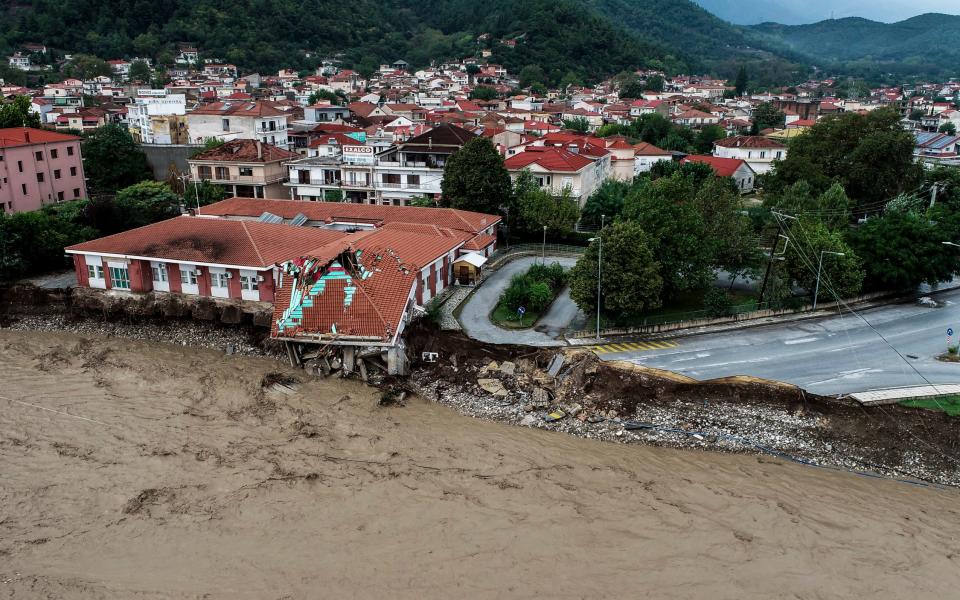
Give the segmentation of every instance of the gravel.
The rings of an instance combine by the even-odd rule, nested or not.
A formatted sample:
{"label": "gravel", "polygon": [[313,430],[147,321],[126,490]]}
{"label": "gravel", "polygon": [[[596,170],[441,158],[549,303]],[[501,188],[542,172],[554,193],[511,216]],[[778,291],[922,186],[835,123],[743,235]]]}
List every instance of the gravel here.
{"label": "gravel", "polygon": [[160,323],[150,322],[131,323],[98,321],[91,319],[73,320],[61,315],[35,315],[14,317],[5,328],[20,331],[68,332],[77,334],[111,336],[148,341],[154,341],[194,347],[210,348],[245,356],[259,356],[272,355],[268,351],[256,344],[253,339],[253,333],[249,329],[191,320],[171,320]]}

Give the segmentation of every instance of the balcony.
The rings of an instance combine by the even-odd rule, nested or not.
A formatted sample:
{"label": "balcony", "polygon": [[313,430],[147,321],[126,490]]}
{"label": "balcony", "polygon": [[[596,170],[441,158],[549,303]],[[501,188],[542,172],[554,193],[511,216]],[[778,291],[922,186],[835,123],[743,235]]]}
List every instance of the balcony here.
{"label": "balcony", "polygon": [[[392,190],[417,190],[426,189],[430,186],[420,183],[404,183],[398,182],[394,183],[386,182],[376,182],[375,189]],[[439,192],[439,188],[435,191]]]}
{"label": "balcony", "polygon": [[267,134],[283,132],[287,131],[287,126],[278,126],[274,129],[258,127],[255,128],[255,132],[258,134]]}

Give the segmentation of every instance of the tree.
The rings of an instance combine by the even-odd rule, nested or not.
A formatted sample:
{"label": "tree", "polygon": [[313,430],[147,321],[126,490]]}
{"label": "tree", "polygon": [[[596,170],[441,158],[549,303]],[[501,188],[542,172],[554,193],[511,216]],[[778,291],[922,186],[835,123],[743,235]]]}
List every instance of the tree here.
{"label": "tree", "polygon": [[706,229],[703,219],[692,202],[695,189],[690,178],[679,172],[668,178],[662,178],[642,185],[627,197],[622,217],[635,223],[649,235],[650,246],[659,259],[664,298],[670,298],[683,291],[704,287],[712,279],[711,264],[714,260],[714,252],[711,244],[705,243]]}
{"label": "tree", "polygon": [[781,129],[785,126],[785,114],[774,107],[770,102],[759,104],[754,110],[752,115],[753,127],[753,134],[755,135],[768,128]]}
{"label": "tree", "polygon": [[952,136],[956,135],[957,130],[956,126],[953,122],[947,122],[941,125],[939,129],[939,133],[944,133]]}
{"label": "tree", "polygon": [[208,151],[219,147],[225,144],[225,140],[217,137],[212,137],[206,139],[200,146],[192,151],[189,158],[194,158]]}
{"label": "tree", "polygon": [[913,109],[910,113],[909,119],[913,121],[920,121],[924,117],[926,113],[921,109]]}
{"label": "tree", "polygon": [[924,216],[908,213],[889,213],[882,217],[872,218],[849,235],[849,244],[862,260],[866,273],[864,287],[869,291],[886,290],[913,290],[921,283],[933,284],[950,279],[958,269],[960,257],[953,247],[942,245],[947,240],[941,231]]}
{"label": "tree", "polygon": [[470,95],[471,99],[487,101],[493,100],[497,98],[498,94],[495,88],[488,86],[477,86],[472,91]]}
{"label": "tree", "polygon": [[82,147],[84,170],[88,178],[89,188],[96,193],[111,193],[144,180],[152,179],[152,172],[143,151],[134,141],[126,128],[117,124],[109,124],[94,130],[86,135]]}
{"label": "tree", "polygon": [[703,154],[710,154],[713,150],[714,142],[723,139],[727,137],[726,130],[722,127],[718,125],[707,125],[699,131],[694,142],[694,146],[698,153]]}
{"label": "tree", "polygon": [[355,67],[358,74],[365,79],[368,79],[377,71],[378,67],[376,60],[370,56],[365,56]]}
{"label": "tree", "polygon": [[654,92],[662,92],[664,88],[665,84],[664,78],[659,75],[652,75],[645,80],[644,86],[644,90]]}
{"label": "tree", "polygon": [[746,93],[748,84],[748,74],[745,66],[741,66],[738,72],[734,85],[736,94],[738,97],[742,97]]}
{"label": "tree", "polygon": [[767,193],[776,194],[802,179],[809,183],[813,194],[819,195],[838,182],[859,208],[868,211],[905,191],[913,190],[922,182],[923,170],[914,160],[915,139],[900,126],[900,114],[894,109],[881,108],[864,115],[856,113],[846,113],[825,117],[808,130],[805,134],[791,140],[788,154],[785,159],[775,163],[774,171],[765,178],[764,186]]}
{"label": "tree", "polygon": [[573,131],[581,133],[586,133],[589,131],[590,127],[589,121],[584,117],[575,117],[571,119],[563,119],[564,128]]}
{"label": "tree", "polygon": [[86,201],[75,201],[47,206],[37,211],[23,212],[8,216],[0,213],[0,281],[8,281],[28,275],[34,275],[62,268],[68,264],[64,257],[63,247],[96,237],[97,231],[84,225],[82,221],[82,208]]}
{"label": "tree", "polygon": [[820,268],[820,255],[824,251],[818,302],[852,298],[860,292],[865,274],[862,268],[862,262],[853,249],[846,244],[839,232],[831,231],[822,223],[814,219],[801,218],[790,229],[791,243],[787,246],[786,259],[786,270],[793,282],[808,292],[812,297],[816,289],[817,272]]}
{"label": "tree", "polygon": [[546,75],[542,68],[538,65],[527,65],[521,69],[518,75],[519,83],[520,87],[526,88],[535,83],[545,83],[547,79]]}
{"label": "tree", "polygon": [[125,230],[150,224],[176,216],[180,214],[180,199],[166,183],[153,181],[144,181],[119,190],[116,195],[115,202],[120,218],[120,226]]}
{"label": "tree", "polygon": [[321,100],[327,101],[331,104],[336,105],[342,104],[342,98],[334,92],[327,90],[320,89],[313,92],[308,98],[308,104],[313,105],[317,103]]}
{"label": "tree", "polygon": [[0,103],[0,129],[4,128],[27,127],[39,128],[41,125],[39,114],[31,111],[31,99],[27,96],[17,96],[12,101],[5,103]]}
{"label": "tree", "polygon": [[560,196],[554,197],[547,191],[539,188],[526,191],[517,198],[519,225],[528,232],[540,232],[546,226],[550,231],[564,233],[572,231],[580,216],[579,208],[569,189],[564,190]]}
{"label": "tree", "polygon": [[730,274],[730,282],[731,288],[738,278],[745,276],[752,272],[759,263],[759,250],[750,219],[747,215],[742,214],[739,194],[735,183],[729,178],[711,177],[705,178],[694,198],[693,203],[695,210],[702,218],[704,225],[704,244],[708,246],[712,256],[712,267],[725,270]]}
{"label": "tree", "polygon": [[512,193],[510,176],[504,166],[503,159],[488,137],[477,136],[469,141],[447,160],[441,185],[443,206],[492,214],[497,214],[507,207],[511,200]]}
{"label": "tree", "polygon": [[658,113],[649,113],[640,116],[631,126],[638,132],[638,136],[644,142],[660,147],[663,142],[671,131],[673,124],[665,117]]}
{"label": "tree", "polygon": [[601,214],[605,217],[606,222],[611,222],[620,215],[623,209],[624,199],[631,187],[630,183],[614,179],[607,179],[588,199],[581,213],[583,223],[599,227],[601,223]]}
{"label": "tree", "polygon": [[[659,274],[659,265],[655,259],[651,239],[639,225],[627,222],[618,222],[605,228],[598,235],[603,241],[600,288],[601,312],[632,317],[660,307],[663,282]],[[599,240],[590,245],[571,271],[569,276],[571,297],[580,308],[591,315],[596,309],[598,276]]]}
{"label": "tree", "polygon": [[134,81],[148,82],[151,80],[152,72],[150,68],[145,61],[140,60],[132,61],[129,71],[129,80]]}
{"label": "tree", "polygon": [[65,67],[64,71],[67,75],[75,77],[79,79],[91,79],[98,76],[112,76],[112,70],[110,65],[98,57],[85,54],[76,54]]}
{"label": "tree", "polygon": [[183,191],[183,199],[184,205],[188,208],[195,208],[198,204],[198,196],[200,206],[205,206],[225,199],[228,195],[227,189],[222,186],[214,184],[206,180],[195,182],[188,183]]}

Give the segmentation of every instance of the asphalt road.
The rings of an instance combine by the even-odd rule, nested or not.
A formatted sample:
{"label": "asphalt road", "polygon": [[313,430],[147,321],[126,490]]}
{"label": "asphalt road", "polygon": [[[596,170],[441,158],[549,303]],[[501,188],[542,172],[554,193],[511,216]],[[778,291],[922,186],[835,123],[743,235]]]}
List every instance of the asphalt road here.
{"label": "asphalt road", "polygon": [[[503,329],[492,323],[489,318],[490,313],[496,306],[500,296],[514,274],[525,272],[533,264],[540,261],[541,257],[523,257],[505,264],[483,282],[464,304],[459,317],[460,322],[465,332],[472,338],[489,343],[530,345],[535,346],[556,346],[565,345],[565,340],[559,339],[559,334],[577,314],[576,306],[570,301],[568,289],[564,291],[554,302],[549,310],[541,319],[536,329],[516,330]],[[547,264],[558,262],[565,267],[572,267],[576,262],[576,258],[546,256]]]}
{"label": "asphalt road", "polygon": [[[793,383],[815,393],[830,395],[894,387],[925,384],[924,380],[911,366],[933,383],[960,383],[960,364],[939,362],[934,358],[946,350],[946,329],[953,327],[955,344],[960,334],[960,290],[937,295],[942,307],[928,309],[911,303],[877,308],[860,313],[878,332],[853,314],[676,339],[677,347],[661,349],[627,349],[622,352],[611,346],[603,347],[599,357],[605,360],[624,360],[680,373],[702,380],[734,375],[750,375]],[[881,339],[880,334],[889,342],[892,348]]]}

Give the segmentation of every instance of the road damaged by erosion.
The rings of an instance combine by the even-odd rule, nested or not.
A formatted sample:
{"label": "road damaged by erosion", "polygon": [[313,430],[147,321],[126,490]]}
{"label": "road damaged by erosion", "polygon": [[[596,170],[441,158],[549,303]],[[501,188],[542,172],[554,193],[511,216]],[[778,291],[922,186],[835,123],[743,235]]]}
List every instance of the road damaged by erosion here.
{"label": "road damaged by erosion", "polygon": [[765,453],[815,465],[948,485],[960,485],[960,421],[945,414],[897,406],[861,407],[857,402],[814,395],[788,384],[738,376],[700,382],[689,377],[628,362],[600,361],[591,351],[575,350],[534,349],[485,345],[455,334],[411,336],[417,350],[437,352],[437,363],[419,363],[411,381],[416,392],[471,416],[557,431],[600,440],[729,452]]}

